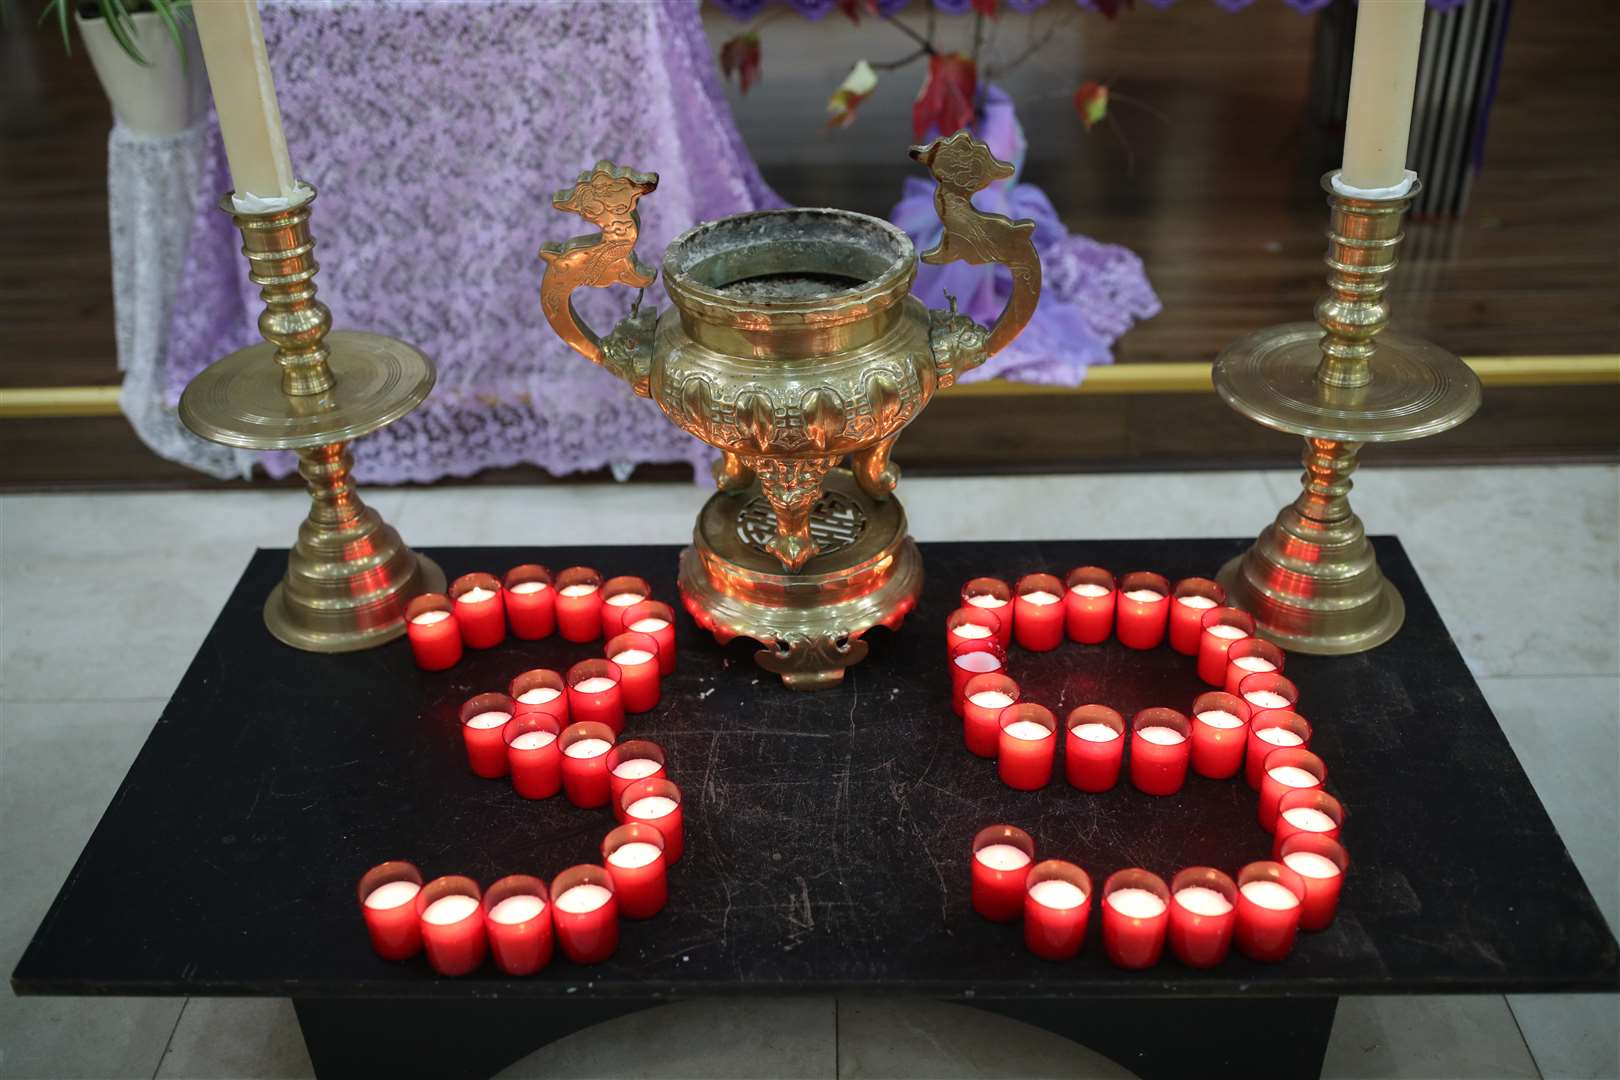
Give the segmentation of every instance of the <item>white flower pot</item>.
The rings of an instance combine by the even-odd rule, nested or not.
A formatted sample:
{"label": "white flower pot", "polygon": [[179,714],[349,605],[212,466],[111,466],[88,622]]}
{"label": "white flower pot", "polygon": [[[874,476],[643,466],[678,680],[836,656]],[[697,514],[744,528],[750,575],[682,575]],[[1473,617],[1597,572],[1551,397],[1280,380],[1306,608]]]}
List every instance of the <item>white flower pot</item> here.
{"label": "white flower pot", "polygon": [[189,55],[186,63],[157,13],[148,11],[132,14],[133,39],[150,66],[143,66],[124,53],[102,18],[84,18],[74,11],[79,34],[119,124],[140,134],[169,135],[188,129],[207,107],[206,75],[194,28],[187,19],[181,23],[181,35]]}

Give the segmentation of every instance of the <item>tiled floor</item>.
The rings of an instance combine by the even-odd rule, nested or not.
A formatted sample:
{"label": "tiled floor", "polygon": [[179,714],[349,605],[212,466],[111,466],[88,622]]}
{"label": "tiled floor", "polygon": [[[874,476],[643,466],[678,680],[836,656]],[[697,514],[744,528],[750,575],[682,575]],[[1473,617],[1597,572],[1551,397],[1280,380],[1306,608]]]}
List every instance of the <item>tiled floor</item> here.
{"label": "tiled floor", "polygon": [[[10,970],[255,545],[285,546],[303,506],[296,492],[6,497],[0,500],[0,880],[0,963]],[[1595,467],[1367,471],[1359,476],[1354,502],[1375,531],[1399,532],[1612,926],[1620,924],[1619,816],[1613,791],[1620,732],[1620,469]],[[927,1002],[812,998],[682,1004],[637,1017],[637,1036],[667,1048],[656,1071],[665,1076],[1121,1076],[1119,1067],[1055,1038],[974,1010]],[[0,1077],[300,1077],[311,1071],[288,1003],[258,1000],[21,999],[0,992]],[[1325,1072],[1332,1077],[1620,1077],[1620,997],[1347,999],[1341,1004]],[[1297,487],[1293,473],[907,480],[903,498],[919,539],[1251,535]],[[371,501],[417,545],[514,541],[539,545],[630,538],[652,542],[685,542],[700,493],[684,486],[384,490]],[[513,1067],[507,1076],[650,1076],[612,1023],[563,1039]]]}

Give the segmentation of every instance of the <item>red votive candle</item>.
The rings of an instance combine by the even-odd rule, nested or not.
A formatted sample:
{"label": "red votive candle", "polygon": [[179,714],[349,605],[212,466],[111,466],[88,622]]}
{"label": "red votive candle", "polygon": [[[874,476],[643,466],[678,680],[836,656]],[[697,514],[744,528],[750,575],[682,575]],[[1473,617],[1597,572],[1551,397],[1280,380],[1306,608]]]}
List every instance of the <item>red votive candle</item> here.
{"label": "red votive candle", "polygon": [[635,576],[617,576],[607,580],[602,586],[601,593],[603,605],[601,611],[602,635],[604,639],[611,638],[627,630],[625,617],[629,609],[649,599],[651,595],[651,585],[643,579]]}
{"label": "red votive candle", "polygon": [[658,646],[658,663],[660,675],[666,677],[676,670],[676,644],[673,609],[660,601],[647,600],[624,610],[623,619],[626,630],[652,635]]}
{"label": "red votive candle", "polygon": [[1294,871],[1276,861],[1260,861],[1251,863],[1242,868],[1237,878],[1238,891],[1235,933],[1236,945],[1244,955],[1261,962],[1279,962],[1293,950],[1299,926],[1305,885],[1302,878]]}
{"label": "red votive candle", "polygon": [[1225,960],[1230,948],[1236,917],[1237,886],[1227,874],[1210,867],[1189,867],[1172,878],[1168,938],[1172,953],[1181,963],[1194,968],[1213,968]]}
{"label": "red votive candle", "polygon": [[952,706],[958,716],[964,716],[966,685],[975,676],[988,673],[1001,673],[1005,670],[1006,652],[995,638],[962,641],[950,647],[948,657],[952,686],[951,690]]}
{"label": "red votive candle", "polygon": [[550,636],[556,630],[555,603],[556,596],[550,572],[546,567],[536,564],[523,564],[509,570],[503,580],[506,615],[511,632],[515,637],[525,640],[537,640]]}
{"label": "red votive candle", "polygon": [[1321,758],[1302,747],[1276,748],[1265,757],[1258,801],[1258,816],[1261,826],[1269,832],[1275,831],[1281,796],[1291,790],[1306,790],[1323,787],[1327,768]]}
{"label": "red votive candle", "polygon": [[1126,969],[1141,969],[1153,966],[1161,958],[1169,921],[1169,889],[1159,876],[1139,867],[1117,871],[1105,881],[1102,905],[1102,933],[1105,952],[1111,962]]}
{"label": "red votive candle", "polygon": [[1348,867],[1348,855],[1340,843],[1321,834],[1296,833],[1282,843],[1280,861],[1303,880],[1304,890],[1300,912],[1300,928],[1309,931],[1323,930],[1331,923],[1336,913],[1344,877]]}
{"label": "red votive candle", "polygon": [[556,620],[559,632],[566,640],[581,643],[600,639],[602,623],[602,577],[596,570],[585,567],[572,567],[560,572],[554,579]]}
{"label": "red votive candle", "polygon": [[421,595],[412,600],[406,609],[407,634],[417,665],[424,670],[433,671],[445,670],[455,665],[463,655],[461,632],[454,613],[454,603],[447,595],[434,593]]}
{"label": "red votive candle", "polygon": [[500,644],[506,636],[506,618],[500,580],[487,573],[470,573],[456,579],[449,588],[449,595],[454,602],[456,618],[465,646],[485,650]]}
{"label": "red votive candle", "polygon": [[403,960],[414,956],[421,950],[422,940],[415,901],[424,881],[417,868],[409,862],[389,861],[377,865],[364,874],[358,884],[358,899],[373,949],[384,960]]}
{"label": "red votive candle", "polygon": [[987,577],[970,579],[963,587],[961,593],[962,606],[972,607],[992,611],[1000,621],[998,629],[998,640],[1004,650],[1010,647],[1014,629],[1015,615],[1013,590],[1004,580]]}
{"label": "red votive candle", "polygon": [[1014,618],[1014,633],[1019,646],[1032,651],[1050,651],[1063,642],[1065,627],[1064,589],[1060,580],[1052,574],[1036,573],[1020,578],[1015,587]]}
{"label": "red votive candle", "polygon": [[1277,645],[1257,636],[1234,641],[1227,651],[1227,669],[1224,688],[1227,693],[1239,695],[1241,680],[1251,674],[1266,672],[1281,673],[1285,662],[1285,652]]}
{"label": "red votive candle", "polygon": [[614,635],[607,643],[604,650],[608,658],[620,669],[620,690],[623,712],[642,714],[651,710],[659,703],[661,682],[657,658],[658,646],[654,637],[648,634],[626,631]]}
{"label": "red votive candle", "polygon": [[1159,707],[1142,710],[1133,717],[1131,725],[1130,774],[1133,785],[1144,793],[1161,796],[1173,794],[1183,786],[1189,765],[1191,748],[1191,723],[1185,715],[1172,709]]}
{"label": "red votive candle", "polygon": [[574,721],[591,721],[606,724],[616,734],[624,728],[624,702],[622,688],[622,672],[618,665],[603,658],[582,661],[571,666],[566,676],[569,717]]}
{"label": "red votive candle", "polygon": [[545,884],[538,878],[527,875],[510,875],[495,882],[485,891],[482,904],[489,949],[498,967],[506,974],[514,976],[529,976],[545,967],[553,955],[553,931],[549,897]]}
{"label": "red votive candle", "polygon": [[1057,721],[1049,709],[1037,704],[1024,702],[1004,708],[997,719],[1000,729],[997,752],[998,770],[1001,780],[1010,787],[1021,790],[1037,790],[1050,781],[1055,762]]}
{"label": "red votive candle", "polygon": [[1001,672],[992,672],[971,677],[964,686],[963,731],[966,748],[979,757],[992,758],[996,756],[1001,732],[999,718],[1001,712],[1018,701],[1020,692],[1016,682]]}
{"label": "red votive candle", "polygon": [[1098,792],[1109,790],[1117,783],[1124,755],[1126,725],[1122,715],[1112,708],[1097,704],[1086,704],[1073,709],[1066,719],[1065,772],[1070,784],[1081,791]]}
{"label": "red votive candle", "polygon": [[607,759],[616,735],[611,726],[595,721],[577,721],[563,729],[556,743],[562,755],[561,768],[563,790],[570,802],[577,806],[588,808],[606,805],[612,796]]}
{"label": "red votive candle", "polygon": [[679,787],[665,777],[653,777],[632,782],[619,796],[625,822],[640,822],[658,829],[665,841],[664,853],[667,863],[672,865],[680,860],[684,850],[684,815],[682,805],[683,799]]}
{"label": "red votive candle", "polygon": [[1024,934],[1026,945],[1032,953],[1045,959],[1062,960],[1074,957],[1083,945],[1089,920],[1092,886],[1089,875],[1075,864],[1060,860],[1046,860],[1031,868],[1025,881],[1024,916]]}
{"label": "red votive candle", "polygon": [[1239,695],[1250,705],[1254,718],[1258,719],[1261,713],[1277,711],[1295,711],[1299,697],[1298,688],[1291,680],[1277,672],[1259,672],[1244,677],[1239,683]]}
{"label": "red votive candle", "polygon": [[946,619],[946,640],[947,649],[965,641],[975,641],[994,638],[999,644],[1002,619],[994,610],[965,606],[954,610]]}
{"label": "red votive candle", "polygon": [[459,976],[471,972],[481,964],[486,953],[487,939],[479,886],[470,878],[458,875],[438,877],[421,889],[416,898],[421,937],[430,967],[443,976]]}
{"label": "red votive candle", "polygon": [[1221,691],[1212,691],[1200,695],[1192,705],[1192,730],[1191,767],[1198,775],[1214,779],[1224,779],[1234,776],[1243,766],[1248,736],[1249,707],[1240,697]]}
{"label": "red votive candle", "polygon": [[1168,639],[1172,649],[1187,656],[1197,655],[1199,649],[1203,615],[1226,603],[1225,590],[1213,580],[1195,577],[1181,580],[1173,588],[1168,627]]}
{"label": "red votive candle", "polygon": [[607,762],[610,781],[610,806],[617,820],[625,821],[622,800],[623,791],[636,781],[666,776],[666,754],[656,742],[637,739],[618,743],[609,752]]}
{"label": "red votive candle", "polygon": [[990,921],[1010,922],[1018,918],[1023,911],[1026,878],[1034,861],[1035,843],[1027,832],[1009,825],[994,825],[981,830],[974,837],[971,847],[971,900],[974,910]]}
{"label": "red votive candle", "polygon": [[1203,612],[1201,630],[1197,648],[1197,671],[1200,678],[1210,686],[1223,687],[1226,679],[1227,651],[1234,642],[1253,636],[1255,624],[1251,615],[1237,608],[1221,607]]}
{"label": "red votive candle", "polygon": [[460,709],[460,721],[470,768],[474,774],[487,778],[498,778],[506,775],[508,767],[506,745],[502,731],[514,713],[514,704],[508,695],[497,693],[485,693],[471,698]]}
{"label": "red votive candle", "polygon": [[507,689],[513,699],[516,716],[538,711],[556,717],[560,725],[565,726],[570,721],[566,689],[566,683],[561,674],[551,669],[538,668],[526,671],[514,678]]}
{"label": "red votive candle", "polygon": [[1113,632],[1117,592],[1115,579],[1110,572],[1100,567],[1086,566],[1071,570],[1065,580],[1065,613],[1066,631],[1070,639],[1084,644],[1096,644],[1105,641]]}
{"label": "red votive candle", "polygon": [[563,871],[554,878],[550,888],[553,922],[557,941],[567,958],[578,964],[600,963],[612,955],[619,943],[618,904],[611,875],[603,866],[580,864]]}
{"label": "red votive candle", "polygon": [[509,770],[514,790],[524,799],[544,799],[555,795],[561,787],[562,756],[558,741],[562,725],[554,715],[539,712],[517,714],[504,726],[503,737],[506,745]]}
{"label": "red votive candle", "polygon": [[1115,620],[1115,633],[1120,642],[1130,648],[1146,650],[1157,647],[1164,639],[1169,615],[1169,594],[1171,590],[1168,580],[1159,574],[1139,571],[1127,574],[1120,579]]}
{"label": "red votive candle", "polygon": [[664,837],[657,828],[643,822],[628,822],[608,832],[601,845],[603,864],[611,878],[621,914],[627,918],[644,919],[656,914],[667,904],[668,892]]}
{"label": "red votive candle", "polygon": [[1279,710],[1269,710],[1263,713],[1251,715],[1245,758],[1245,778],[1249,786],[1256,791],[1260,790],[1263,774],[1263,765],[1268,754],[1279,748],[1288,747],[1308,748],[1311,736],[1311,727],[1304,718],[1295,713]]}
{"label": "red votive candle", "polygon": [[1336,841],[1340,839],[1345,813],[1343,806],[1338,799],[1318,787],[1293,789],[1284,792],[1279,800],[1274,833],[1274,857],[1281,859],[1283,841],[1296,834],[1303,833]]}

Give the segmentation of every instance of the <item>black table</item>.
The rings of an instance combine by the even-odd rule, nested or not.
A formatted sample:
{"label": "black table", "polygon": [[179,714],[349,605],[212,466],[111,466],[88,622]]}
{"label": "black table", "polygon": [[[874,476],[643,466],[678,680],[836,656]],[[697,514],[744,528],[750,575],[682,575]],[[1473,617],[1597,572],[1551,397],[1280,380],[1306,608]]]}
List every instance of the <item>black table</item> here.
{"label": "black table", "polygon": [[[1229,869],[1270,854],[1245,784],[1192,778],[1179,796],[1157,800],[1125,786],[1098,797],[1058,784],[1027,794],[1000,785],[993,764],[968,755],[948,703],[941,626],[964,579],[1091,564],[1207,576],[1244,543],[1231,540],[925,544],[928,589],[902,634],[873,631],[871,655],[833,692],[791,693],[753,665],[749,642],[719,648],[681,613],[679,666],[657,711],[632,720],[628,731],[660,741],[685,795],[689,852],[673,871],[671,905],[651,922],[625,924],[619,954],[593,969],[557,960],[536,978],[507,979],[489,967],[459,981],[432,976],[422,960],[390,965],[372,955],[355,906],[355,881],[368,866],[392,857],[485,881],[520,870],[544,877],[595,856],[610,817],[553,799],[535,804],[467,772],[455,716],[460,702],[532,666],[563,667],[600,647],[514,640],[437,675],[417,671],[404,642],[344,657],[303,654],[276,644],[263,628],[259,608],[284,567],[285,551],[257,552],[12,976],[19,994],[283,995],[293,998],[316,1070],[328,1076],[392,1067],[406,1074],[483,1076],[571,1029],[665,1001],[721,993],[902,993],[949,999],[1018,1017],[1080,1040],[1147,1076],[1227,1070],[1295,1076],[1318,1072],[1339,994],[1614,990],[1617,945],[1397,540],[1376,541],[1382,566],[1407,599],[1408,625],[1389,645],[1358,657],[1289,659],[1333,789],[1345,802],[1351,867],[1338,920],[1275,967],[1234,956],[1216,971],[1192,972],[1169,960],[1142,974],[1112,969],[1093,936],[1077,961],[1049,964],[1024,951],[1019,927],[987,924],[968,907],[968,841],[980,826],[1006,820],[1032,832],[1043,856],[1072,858],[1094,875],[1140,864],[1166,875],[1197,862]],[[1027,695],[1058,712],[1092,699],[1130,713],[1157,703],[1185,709],[1201,689],[1191,660],[1170,652],[1068,644],[1051,654],[1014,653],[1010,667]],[[441,549],[431,552],[450,576],[534,560],[645,576],[672,602],[675,547]]]}

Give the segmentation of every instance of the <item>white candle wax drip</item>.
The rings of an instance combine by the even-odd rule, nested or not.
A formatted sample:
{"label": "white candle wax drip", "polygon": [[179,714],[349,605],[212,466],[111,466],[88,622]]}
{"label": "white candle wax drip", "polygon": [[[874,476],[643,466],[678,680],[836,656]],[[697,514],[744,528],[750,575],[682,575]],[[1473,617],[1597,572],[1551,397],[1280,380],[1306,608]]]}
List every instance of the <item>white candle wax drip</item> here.
{"label": "white candle wax drip", "polygon": [[1070,592],[1081,597],[1096,598],[1107,596],[1112,590],[1105,586],[1089,583],[1082,583],[1071,586]]}
{"label": "white candle wax drip", "polygon": [[1112,908],[1120,914],[1130,918],[1143,919],[1158,917],[1167,910],[1163,899],[1149,890],[1137,888],[1122,888],[1108,895],[1107,901]]}
{"label": "white candle wax drip", "polygon": [[1284,864],[1302,876],[1315,879],[1331,878],[1341,873],[1338,865],[1332,860],[1318,853],[1305,851],[1294,851],[1283,858]]}
{"label": "white candle wax drip", "polygon": [[604,602],[609,606],[628,607],[644,601],[646,599],[645,594],[631,592],[615,594],[606,598]]}
{"label": "white candle wax drip", "polygon": [[[623,650],[610,658],[622,667],[628,667],[648,663],[654,659],[654,654],[642,649],[633,648]],[[605,681],[611,684],[611,680],[603,680]]]}
{"label": "white candle wax drip", "polygon": [[450,618],[451,612],[442,610],[426,611],[416,616],[411,620],[414,625],[426,626],[436,624]]}
{"label": "white candle wax drip", "polygon": [[1273,709],[1288,709],[1291,704],[1287,698],[1275,691],[1263,690],[1253,690],[1244,693],[1244,697],[1251,705],[1260,710]]}
{"label": "white candle wax drip", "polygon": [[510,925],[523,923],[538,916],[544,909],[544,903],[538,896],[531,894],[522,894],[508,897],[495,905],[489,912],[489,919],[493,922]]}
{"label": "white candle wax drip", "polygon": [[594,911],[606,904],[612,895],[610,890],[600,885],[592,884],[582,884],[571,887],[554,900],[555,906],[561,911],[573,914],[582,914]]}
{"label": "white candle wax drip", "polygon": [[1014,701],[1013,697],[1000,691],[988,690],[982,690],[970,696],[969,701],[976,706],[987,709],[1001,709],[1011,705]]}
{"label": "white candle wax drip", "polygon": [[981,608],[998,608],[1006,605],[1007,600],[988,594],[978,594],[967,598],[967,604]]}
{"label": "white candle wax drip", "polygon": [[1205,628],[1206,632],[1217,638],[1229,640],[1238,640],[1249,636],[1247,632],[1239,627],[1218,623]]}
{"label": "white candle wax drip", "polygon": [[532,688],[523,692],[516,700],[524,704],[543,704],[556,699],[561,695],[561,691],[552,686]]}
{"label": "white candle wax drip", "polygon": [[421,886],[414,882],[401,880],[387,883],[371,891],[365,899],[365,906],[374,910],[385,910],[395,908],[412,900],[420,892]]}
{"label": "white candle wax drip", "polygon": [[1288,910],[1298,906],[1299,900],[1292,890],[1277,882],[1269,880],[1255,880],[1242,885],[1240,890],[1243,896],[1258,906],[1271,910]]}
{"label": "white candle wax drip", "polygon": [[567,756],[578,759],[592,758],[606,753],[611,749],[611,745],[608,741],[598,738],[584,738],[569,745],[564,751]]}
{"label": "white candle wax drip", "polygon": [[1245,656],[1232,658],[1232,663],[1241,669],[1252,673],[1259,672],[1272,672],[1276,670],[1276,665],[1263,657],[1253,656]]}
{"label": "white candle wax drip", "polygon": [[515,594],[526,595],[540,592],[548,587],[547,583],[540,581],[524,581],[511,586],[508,591]]}
{"label": "white candle wax drip", "polygon": [[1135,589],[1123,593],[1126,598],[1139,603],[1151,603],[1165,600],[1164,594],[1156,590],[1148,589]]}
{"label": "white candle wax drip", "polygon": [[1137,735],[1145,741],[1156,745],[1167,746],[1173,746],[1185,741],[1186,736],[1176,729],[1164,726],[1155,725],[1141,728],[1137,731]]}
{"label": "white candle wax drip", "polygon": [[1011,737],[1025,741],[1038,741],[1050,736],[1053,732],[1048,727],[1031,720],[1018,720],[1007,725],[1002,729]]}
{"label": "white candle wax drip", "polygon": [[542,749],[552,744],[558,738],[554,732],[539,730],[534,730],[521,733],[509,743],[511,749],[522,751]]}
{"label": "white candle wax drip", "polygon": [[604,676],[597,676],[584,679],[574,684],[572,690],[582,694],[593,694],[602,693],[612,689],[617,684],[615,680]]}
{"label": "white candle wax drip", "polygon": [[1020,848],[1011,844],[999,843],[987,845],[975,852],[975,858],[989,869],[997,871],[1014,871],[1027,866],[1031,861],[1030,856]]}
{"label": "white candle wax drip", "polygon": [[1256,737],[1270,744],[1281,747],[1301,746],[1304,742],[1303,737],[1293,731],[1280,727],[1259,728],[1255,733]]}
{"label": "white candle wax drip", "polygon": [[1336,827],[1336,823],[1331,816],[1313,807],[1293,807],[1283,812],[1282,817],[1292,827],[1301,831],[1323,833],[1332,831]]}
{"label": "white candle wax drip", "polygon": [[607,861],[610,865],[623,869],[632,869],[644,867],[654,862],[661,853],[661,849],[653,843],[642,841],[633,841],[622,845],[608,856]]}
{"label": "white candle wax drip", "polygon": [[559,594],[566,597],[575,598],[588,596],[597,591],[599,586],[595,584],[582,583],[567,586],[560,589]]}
{"label": "white candle wax drip", "polygon": [[1215,709],[1198,713],[1196,718],[1208,726],[1220,729],[1232,729],[1242,727],[1245,722],[1233,714],[1224,710]]}
{"label": "white candle wax drip", "polygon": [[961,654],[955,657],[953,662],[962,670],[977,673],[992,672],[1001,669],[1001,662],[994,654],[983,651],[975,651]]}
{"label": "white candle wax drip", "polygon": [[1189,595],[1176,598],[1178,603],[1188,608],[1204,610],[1211,609],[1217,606],[1216,601],[1208,597],[1197,595]]}
{"label": "white candle wax drip", "polygon": [[448,925],[458,922],[474,913],[479,908],[479,901],[472,896],[460,894],[443,896],[428,906],[422,913],[422,920],[428,923],[438,925]]}
{"label": "white candle wax drip", "polygon": [[626,814],[630,817],[642,820],[651,820],[663,817],[673,812],[678,806],[675,800],[666,796],[649,795],[636,800],[626,807]]}
{"label": "white candle wax drip", "polygon": [[1308,788],[1318,786],[1320,782],[1315,775],[1304,769],[1294,766],[1279,766],[1267,770],[1270,778],[1285,786],[1295,788]]}
{"label": "white candle wax drip", "polygon": [[475,715],[466,721],[466,726],[475,729],[487,729],[503,727],[511,718],[511,713],[497,711],[487,711]]}
{"label": "white candle wax drip", "polygon": [[1232,911],[1233,906],[1226,896],[1214,889],[1204,886],[1188,886],[1174,893],[1174,899],[1186,909],[1196,915],[1213,917],[1224,915]]}
{"label": "white candle wax drip", "polygon": [[1082,741],[1100,743],[1111,741],[1120,737],[1120,733],[1110,725],[1098,722],[1091,722],[1077,725],[1070,730]]}
{"label": "white candle wax drip", "polygon": [[965,623],[954,628],[952,632],[956,636],[964,639],[977,640],[990,637],[993,631],[988,627],[973,623]]}
{"label": "white candle wax drip", "polygon": [[620,762],[613,770],[613,775],[618,778],[629,780],[643,779],[659,771],[661,765],[658,761],[648,758],[632,758]]}
{"label": "white candle wax drip", "polygon": [[1065,910],[1078,907],[1084,903],[1087,895],[1079,887],[1069,881],[1054,879],[1039,882],[1029,888],[1029,895],[1038,903],[1045,907],[1057,910]]}
{"label": "white candle wax drip", "polygon": [[492,599],[496,595],[494,591],[480,586],[475,586],[458,595],[457,600],[469,603],[476,603]]}
{"label": "white candle wax drip", "polygon": [[1060,597],[1044,590],[1032,590],[1021,594],[1021,598],[1028,603],[1039,606],[1045,606],[1055,604],[1060,601]]}
{"label": "white candle wax drip", "polygon": [[669,625],[667,620],[656,617],[648,617],[637,621],[627,628],[632,631],[651,634],[666,629]]}

